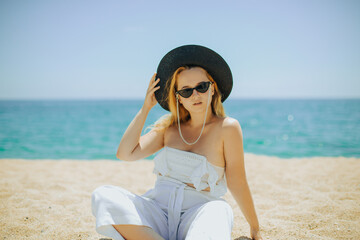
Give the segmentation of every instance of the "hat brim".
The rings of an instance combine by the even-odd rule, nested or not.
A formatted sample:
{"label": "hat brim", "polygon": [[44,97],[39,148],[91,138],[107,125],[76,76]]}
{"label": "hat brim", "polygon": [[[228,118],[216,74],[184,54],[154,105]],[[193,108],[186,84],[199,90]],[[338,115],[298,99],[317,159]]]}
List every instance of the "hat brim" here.
{"label": "hat brim", "polygon": [[193,65],[202,67],[212,76],[220,91],[222,96],[220,101],[224,102],[230,94],[233,84],[233,80],[231,71],[228,65],[225,61],[219,54],[212,50],[203,46],[197,45],[185,45],[176,48],[167,53],[160,62],[158,66],[156,79],[161,78],[157,86],[161,87],[155,92],[155,96],[158,102],[165,110],[169,111],[168,102],[167,104],[166,97],[169,91],[166,88],[167,81],[170,81],[173,74],[179,67],[187,65],[189,66]]}

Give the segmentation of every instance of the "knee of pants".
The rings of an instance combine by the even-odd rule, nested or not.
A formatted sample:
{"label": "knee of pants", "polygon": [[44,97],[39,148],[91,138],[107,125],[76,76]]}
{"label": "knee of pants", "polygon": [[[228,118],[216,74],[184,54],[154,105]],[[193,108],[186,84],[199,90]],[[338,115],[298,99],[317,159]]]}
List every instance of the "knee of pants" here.
{"label": "knee of pants", "polygon": [[99,207],[99,204],[103,204],[102,205],[113,202],[114,201],[119,198],[119,195],[124,197],[128,195],[128,191],[124,188],[110,185],[105,185],[97,188],[92,192],[91,200],[93,213],[95,216],[95,209]]}
{"label": "knee of pants", "polygon": [[231,207],[226,201],[217,200],[206,203],[200,207],[192,217],[185,220],[189,221],[183,225],[182,232],[183,236],[186,236],[186,240],[201,239],[224,239],[228,240],[231,239],[231,234],[233,226],[233,212]]}
{"label": "knee of pants", "polygon": [[233,212],[232,208],[227,201],[217,200],[215,201],[211,201],[205,204],[204,205],[200,211],[207,212],[209,213],[209,217],[211,217],[220,221],[227,221],[232,224],[233,220]]}
{"label": "knee of pants", "polygon": [[121,187],[109,185],[104,185],[95,189],[92,193],[92,199],[93,201],[100,198],[103,199],[113,199],[113,196],[118,194],[127,195],[129,194],[129,191]]}
{"label": "knee of pants", "polygon": [[107,196],[111,195],[111,190],[112,186],[108,185],[104,185],[104,186],[97,187],[92,193],[92,198],[91,196],[92,202],[95,202],[99,200],[100,199],[106,198]]}

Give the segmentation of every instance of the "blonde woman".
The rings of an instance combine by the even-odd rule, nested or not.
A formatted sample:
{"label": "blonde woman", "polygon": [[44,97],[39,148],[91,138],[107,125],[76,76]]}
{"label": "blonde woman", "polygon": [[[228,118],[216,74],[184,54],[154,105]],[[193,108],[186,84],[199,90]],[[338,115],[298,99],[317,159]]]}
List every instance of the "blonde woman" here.
{"label": "blonde woman", "polygon": [[[231,207],[222,197],[229,188],[250,226],[251,239],[262,239],[259,230],[259,225],[252,198],[245,175],[242,131],[238,121],[225,115],[222,103],[230,94],[232,87],[232,75],[230,69],[224,59],[211,49],[197,45],[186,45],[174,49],[164,56],[150,81],[143,106],[125,132],[118,147],[117,156],[120,160],[131,161],[145,158],[161,150],[154,158],[154,173],[158,176],[154,188],[141,195],[134,194],[121,187],[111,186],[101,186],[92,193],[92,208],[96,221],[97,231],[101,234],[117,239],[134,239],[203,240],[208,239],[225,240],[230,239],[233,225],[233,212]],[[145,135],[140,136],[149,111],[158,103],[171,113],[158,120]]]}

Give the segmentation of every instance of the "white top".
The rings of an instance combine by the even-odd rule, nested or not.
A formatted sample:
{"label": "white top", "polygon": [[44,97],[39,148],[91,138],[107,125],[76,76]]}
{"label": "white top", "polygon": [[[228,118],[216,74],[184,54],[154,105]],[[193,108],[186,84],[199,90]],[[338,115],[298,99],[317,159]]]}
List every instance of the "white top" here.
{"label": "white top", "polygon": [[174,179],[175,179],[184,183],[189,183],[193,184],[196,190],[200,191],[210,187],[210,195],[217,197],[223,196],[227,191],[226,178],[224,168],[211,164],[205,156],[198,154],[166,146],[157,154],[154,159],[155,164],[153,173]]}

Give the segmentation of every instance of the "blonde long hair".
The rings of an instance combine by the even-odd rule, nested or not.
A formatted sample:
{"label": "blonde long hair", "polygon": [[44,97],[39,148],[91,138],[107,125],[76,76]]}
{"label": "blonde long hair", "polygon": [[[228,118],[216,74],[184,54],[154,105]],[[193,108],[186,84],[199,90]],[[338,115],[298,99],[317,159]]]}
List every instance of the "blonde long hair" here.
{"label": "blonde long hair", "polygon": [[[176,125],[177,127],[177,116],[176,99],[175,94],[177,87],[178,77],[181,72],[185,70],[188,70],[194,67],[198,67],[199,66],[182,66],[177,69],[173,74],[170,79],[166,84],[166,89],[169,89],[168,94],[166,98],[168,105],[170,113],[166,114],[161,117],[153,124],[147,127],[146,129],[151,129],[156,131],[160,131],[165,129],[171,126]],[[213,83],[214,89],[214,95],[212,96],[211,107],[212,113],[217,116],[222,117],[226,116],[221,100],[221,94],[216,83],[208,72],[204,68],[199,67],[206,73],[207,78]],[[180,104],[179,107],[180,122],[182,123],[187,121],[190,119],[190,115],[189,111],[184,108],[182,104]]]}

